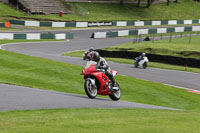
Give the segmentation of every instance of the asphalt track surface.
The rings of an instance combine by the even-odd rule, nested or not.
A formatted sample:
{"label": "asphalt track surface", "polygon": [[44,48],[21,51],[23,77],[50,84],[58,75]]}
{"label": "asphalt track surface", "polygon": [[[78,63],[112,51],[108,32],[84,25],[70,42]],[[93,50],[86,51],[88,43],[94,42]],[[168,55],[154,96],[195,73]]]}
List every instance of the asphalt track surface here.
{"label": "asphalt track surface", "polygon": [[[113,101],[109,99],[99,98],[94,99],[90,99],[86,96],[50,91],[18,86],[6,85],[0,85],[0,110],[4,111],[9,110],[39,109],[56,108],[120,108],[137,108],[160,109],[172,109],[163,107],[147,105],[130,102],[120,101]],[[128,38],[120,38],[98,39],[93,39],[89,38],[94,30],[74,30],[75,38],[69,41],[68,40],[60,42],[45,42],[29,43],[7,44],[0,47],[5,50],[43,58],[64,62],[77,65],[83,66],[87,63],[80,58],[68,57],[60,56],[64,53],[77,50],[86,50],[91,47],[98,48],[102,48],[132,41],[132,39]],[[200,85],[198,82],[200,78],[200,74],[185,72],[169,70],[157,69],[153,68],[141,69],[135,69],[132,65],[124,64],[109,62],[111,68],[117,70],[120,74],[138,78],[162,83],[181,87],[193,89],[200,90]]]}
{"label": "asphalt track surface", "polygon": [[45,109],[66,108],[134,108],[155,109],[162,109],[177,110],[175,109],[169,108],[149,105],[130,102],[122,101],[113,101],[109,99],[103,98],[90,99],[87,97],[83,95],[72,94],[53,91],[24,87],[20,86],[4,85],[0,85],[0,100],[1,98],[0,105],[0,110],[2,111],[15,110],[20,110],[41,109]]}

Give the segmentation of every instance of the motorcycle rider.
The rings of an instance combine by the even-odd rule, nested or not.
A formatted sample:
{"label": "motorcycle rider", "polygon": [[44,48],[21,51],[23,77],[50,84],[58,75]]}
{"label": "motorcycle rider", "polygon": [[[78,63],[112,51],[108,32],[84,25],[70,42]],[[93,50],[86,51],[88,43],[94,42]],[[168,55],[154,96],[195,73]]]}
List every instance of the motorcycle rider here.
{"label": "motorcycle rider", "polygon": [[88,51],[88,53],[94,51],[94,49],[95,48],[91,47],[90,48]]}
{"label": "motorcycle rider", "polygon": [[145,58],[143,57],[146,57],[146,53],[143,52],[138,58],[137,63],[138,63]]}
{"label": "motorcycle rider", "polygon": [[91,48],[87,51],[85,51],[85,55],[86,59],[85,57],[86,60],[88,57],[89,61],[91,59],[91,55],[94,50],[94,48],[93,47],[89,47]]}
{"label": "motorcycle rider", "polygon": [[97,62],[97,68],[102,69],[106,70],[105,71],[106,76],[108,76],[108,77],[111,81],[113,85],[113,89],[112,87],[113,90],[117,90],[118,88],[113,75],[111,72],[111,68],[110,67],[104,58],[100,56],[98,52],[94,51],[93,50],[91,58],[93,62],[94,61]]}

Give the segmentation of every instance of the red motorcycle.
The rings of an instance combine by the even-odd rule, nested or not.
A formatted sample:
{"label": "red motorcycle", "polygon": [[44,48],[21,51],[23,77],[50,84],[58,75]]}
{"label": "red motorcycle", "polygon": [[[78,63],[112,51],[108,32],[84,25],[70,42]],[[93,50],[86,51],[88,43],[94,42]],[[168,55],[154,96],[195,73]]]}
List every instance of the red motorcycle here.
{"label": "red motorcycle", "polygon": [[[94,98],[98,95],[96,94],[105,95],[109,95],[109,96],[111,99],[116,101],[120,99],[121,94],[121,90],[119,85],[115,86],[115,89],[117,86],[117,89],[112,90],[113,85],[110,79],[105,75],[105,71],[101,69],[97,69],[96,64],[96,62],[92,61],[88,61],[85,67],[82,72],[82,75],[84,75],[85,82],[84,87],[86,93],[89,98]],[[114,76],[117,75],[117,71],[111,70]]]}

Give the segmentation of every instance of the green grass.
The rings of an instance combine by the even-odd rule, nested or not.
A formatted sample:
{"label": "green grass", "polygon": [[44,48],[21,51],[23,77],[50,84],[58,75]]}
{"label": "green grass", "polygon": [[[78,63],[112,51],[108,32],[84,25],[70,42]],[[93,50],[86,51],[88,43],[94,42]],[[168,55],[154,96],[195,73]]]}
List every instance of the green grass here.
{"label": "green grass", "polygon": [[22,31],[20,29],[12,28],[0,28],[0,31]]}
{"label": "green grass", "polygon": [[[155,110],[139,109],[64,109],[44,110],[22,111],[16,111],[0,112],[0,132],[121,132],[132,132],[143,133],[148,132],[152,133],[161,132],[169,133],[174,132],[189,133],[187,132],[196,133],[200,130],[199,124],[200,120],[199,109],[200,111],[200,95],[191,93],[189,93],[185,90],[156,83],[118,75],[115,80],[120,84],[122,91],[122,95],[121,100],[162,106],[183,109],[184,111]],[[83,86],[84,82],[83,78],[80,74],[83,67],[68,64],[40,58],[28,56],[0,50],[0,83],[4,83],[11,84],[34,87],[44,89],[81,94],[85,94]]]}
{"label": "green grass", "polygon": [[193,36],[191,40],[191,43],[189,43],[189,37],[187,37],[172,39],[170,43],[169,40],[170,39],[166,39],[153,42],[152,41],[148,42],[134,43],[129,43],[113,46],[104,49],[107,50],[112,50],[110,51],[119,50],[126,50],[131,51],[144,52],[153,54],[168,55],[181,57],[190,58],[200,59],[200,36]]}
{"label": "green grass", "polygon": [[[6,16],[11,16],[9,15],[14,16],[19,16],[17,17],[21,16],[25,16],[25,14],[21,12],[17,11],[13,8],[12,8],[9,6],[5,4],[0,3],[0,15],[1,17]],[[3,18],[0,18],[1,22],[2,20],[1,19]]]}
{"label": "green grass", "polygon": [[26,42],[37,42],[50,41],[65,41],[63,40],[49,39],[33,40],[27,40],[21,39],[18,39],[14,40],[0,40],[0,46],[2,44],[13,43]]}
{"label": "green grass", "polygon": [[[136,35],[123,36],[123,37],[128,38],[144,37],[148,36],[152,38],[154,37],[154,40],[156,40],[156,37],[173,36],[177,37],[175,36],[189,37],[189,36],[194,34],[199,35],[200,35],[200,32],[192,31],[188,31],[190,32],[179,32],[169,33],[155,34],[148,34],[140,35],[136,36]],[[161,26],[161,28],[165,28],[169,26],[170,25],[164,25],[166,26]],[[175,25],[178,26],[184,26],[182,25]],[[152,27],[150,26],[146,28]],[[157,28],[158,28],[158,26],[156,26]],[[159,29],[160,27],[159,25]],[[143,28],[145,28],[144,26]]]}
{"label": "green grass", "polygon": [[0,112],[0,132],[13,132],[17,133],[24,132],[66,132],[75,133],[79,132],[84,133],[95,133],[110,132],[123,133],[121,132],[130,133],[161,133],[159,132],[168,133],[198,133],[200,129],[199,122],[200,124],[200,116],[199,112],[177,111],[158,110],[136,109],[55,109],[53,110],[45,110],[23,111]]}
{"label": "green grass", "polygon": [[[185,71],[197,73],[200,73],[200,69],[196,68],[181,66],[172,65],[168,64],[153,62],[150,61],[148,64],[148,67],[158,68],[165,69],[174,70]],[[129,64],[133,64],[134,60],[132,59],[116,58],[111,58],[105,57],[106,60],[115,62]],[[85,52],[83,51],[76,51],[72,52],[63,54],[65,56],[80,57],[82,57],[82,54]]]}
{"label": "green grass", "polygon": [[196,3],[191,1],[185,0],[180,0],[179,4],[173,3],[173,2],[168,6],[166,6],[166,3],[153,5],[149,8],[137,8],[135,4],[126,4],[123,6],[118,5],[120,4],[103,4],[89,3],[91,4],[85,3],[79,3],[77,4],[84,8],[90,12],[88,19],[90,20],[94,20],[98,21],[103,20],[159,20],[178,19],[195,19],[195,18],[199,19],[199,11],[200,13],[199,7],[200,3]]}
{"label": "green grass", "polygon": [[[17,11],[10,7],[4,4],[0,3],[0,16],[3,22],[9,19],[8,16],[13,16],[29,18],[37,18],[42,19],[40,18],[46,19],[57,20],[72,21],[70,20],[81,21],[102,21],[123,20],[167,20],[178,19],[182,20],[187,19],[199,19],[200,17],[200,10],[199,8],[200,4],[199,2],[195,3],[195,1],[181,0],[179,0],[178,4],[171,2],[169,6],[166,6],[166,3],[153,5],[149,8],[137,8],[135,4],[126,4],[123,6],[118,5],[120,4],[113,4],[91,3],[71,3],[72,5],[72,11],[76,13],[72,14],[64,14],[62,18],[61,16],[60,18],[58,14],[46,15],[35,15],[27,16],[25,13]],[[90,11],[89,17],[86,13],[81,15],[80,16],[80,12],[82,13],[85,11],[82,11],[76,12],[75,7],[75,5],[78,5],[86,10],[85,12]]]}
{"label": "green grass", "polygon": [[[80,75],[81,71],[83,67],[68,64],[39,58],[27,56],[20,54],[13,53],[1,50],[0,53],[0,83],[14,84],[23,86],[27,86],[44,89],[73,93],[81,94],[85,94],[83,86],[84,84],[83,76]],[[116,80],[120,85],[122,89],[122,95],[121,100],[150,104],[170,107],[193,110],[200,109],[200,95],[194,94],[189,93],[185,90],[167,86],[157,83],[146,81],[141,80],[129,77],[117,75]]]}

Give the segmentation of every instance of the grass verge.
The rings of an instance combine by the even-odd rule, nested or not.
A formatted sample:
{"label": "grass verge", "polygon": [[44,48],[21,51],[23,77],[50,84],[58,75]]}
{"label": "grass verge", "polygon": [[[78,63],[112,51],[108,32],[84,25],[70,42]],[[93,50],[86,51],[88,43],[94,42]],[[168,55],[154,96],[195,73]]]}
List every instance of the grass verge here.
{"label": "grass verge", "polygon": [[65,41],[63,40],[49,39],[33,40],[27,40],[21,39],[18,39],[14,40],[0,40],[0,46],[1,44],[14,43],[27,42],[37,42],[50,41]]}
{"label": "grass verge", "polygon": [[137,133],[161,133],[159,132],[168,133],[198,133],[200,129],[199,122],[200,124],[200,116],[199,112],[178,111],[158,110],[136,109],[56,109],[52,110],[45,110],[23,111],[0,112],[0,132],[68,132],[73,133],[77,132],[88,133],[98,132],[96,133],[105,132],[114,132],[119,133],[123,132],[130,133],[136,132]]}
{"label": "grass verge", "polygon": [[20,29],[12,28],[0,28],[0,31],[4,32],[5,31],[22,31]]}
{"label": "grass verge", "polygon": [[9,16],[14,16],[18,17],[43,19],[73,21],[73,20],[78,21],[103,21],[124,20],[175,20],[180,19],[178,20],[199,19],[200,17],[199,2],[184,0],[179,0],[179,3],[170,2],[169,6],[166,5],[166,3],[158,4],[154,4],[149,8],[145,8],[143,7],[139,8],[134,4],[124,4],[122,7],[120,4],[96,3],[71,3],[73,14],[64,14],[62,18],[58,14],[46,15],[34,15],[28,16],[24,13],[16,10],[7,5],[0,3],[0,16],[2,21],[6,21]]}

